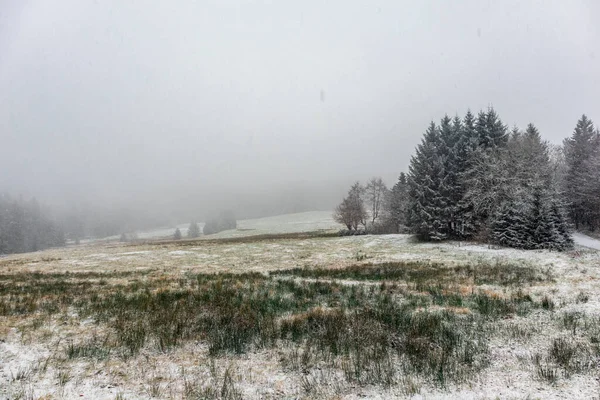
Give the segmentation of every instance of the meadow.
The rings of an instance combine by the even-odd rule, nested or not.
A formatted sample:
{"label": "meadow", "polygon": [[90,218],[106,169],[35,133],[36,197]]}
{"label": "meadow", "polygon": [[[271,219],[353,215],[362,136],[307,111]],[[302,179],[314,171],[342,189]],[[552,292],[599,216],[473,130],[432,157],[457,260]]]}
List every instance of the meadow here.
{"label": "meadow", "polygon": [[0,397],[12,399],[92,398],[97,399],[247,399],[465,398],[480,399],[511,398],[597,398],[600,393],[598,378],[600,354],[599,275],[600,252],[580,247],[566,253],[501,249],[473,243],[418,243],[409,235],[338,237],[322,220],[314,231],[315,218],[304,215],[308,223],[280,224],[270,232],[267,220],[257,232],[251,226],[213,237],[179,241],[150,239],[134,243],[98,242],[0,258]]}

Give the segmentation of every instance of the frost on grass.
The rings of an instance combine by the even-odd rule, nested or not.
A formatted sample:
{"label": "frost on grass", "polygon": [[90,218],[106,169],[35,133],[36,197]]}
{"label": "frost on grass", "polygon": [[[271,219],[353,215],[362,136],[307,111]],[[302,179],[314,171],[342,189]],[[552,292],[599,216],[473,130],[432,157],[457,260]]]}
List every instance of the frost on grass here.
{"label": "frost on grass", "polygon": [[175,243],[127,245],[98,244],[2,258],[0,269],[0,394],[9,397],[35,396],[113,398],[204,398],[357,397],[401,398],[417,394],[427,398],[568,397],[589,398],[596,393],[599,333],[597,251],[578,249],[570,253],[528,252],[454,243],[420,245],[403,234],[372,237],[277,239],[197,242],[185,247]]}

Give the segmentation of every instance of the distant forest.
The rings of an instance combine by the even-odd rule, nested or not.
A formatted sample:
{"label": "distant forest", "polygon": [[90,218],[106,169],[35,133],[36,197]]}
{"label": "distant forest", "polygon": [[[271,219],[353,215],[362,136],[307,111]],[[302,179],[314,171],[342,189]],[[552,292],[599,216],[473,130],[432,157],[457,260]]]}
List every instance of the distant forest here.
{"label": "distant forest", "polygon": [[49,247],[65,246],[65,236],[61,227],[51,219],[48,212],[43,210],[35,198],[27,201],[21,198],[14,199],[7,195],[0,195],[0,254],[28,252],[44,249]]}
{"label": "distant forest", "polygon": [[335,211],[334,218],[348,228],[347,234],[370,233],[413,232],[422,240],[471,239],[517,248],[566,250],[572,246],[571,230],[597,231],[600,227],[600,133],[591,120],[584,115],[578,120],[572,135],[564,140],[562,146],[553,146],[543,140],[537,128],[531,123],[523,131],[517,127],[509,129],[492,108],[474,115],[470,111],[462,118],[444,116],[438,124],[431,122],[411,159],[408,174],[401,173],[398,181],[390,191],[379,178],[373,178],[365,185],[356,182]]}

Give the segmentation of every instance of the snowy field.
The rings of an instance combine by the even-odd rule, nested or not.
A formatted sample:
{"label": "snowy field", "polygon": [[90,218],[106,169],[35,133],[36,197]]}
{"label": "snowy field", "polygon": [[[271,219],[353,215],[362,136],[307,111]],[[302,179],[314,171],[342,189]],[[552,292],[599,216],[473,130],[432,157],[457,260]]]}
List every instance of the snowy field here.
{"label": "snowy field", "polygon": [[[308,212],[289,214],[263,218],[241,220],[237,221],[237,229],[224,231],[207,237],[212,238],[240,237],[245,236],[267,234],[309,232],[325,230],[338,230],[342,227],[332,219],[332,212],[328,211],[313,211]],[[182,223],[172,227],[164,227],[155,229],[136,232],[138,239],[168,239],[172,237],[176,229],[179,228],[184,238],[188,235],[189,223]],[[118,241],[121,236],[117,235],[101,239],[104,241]],[[204,228],[204,222],[199,222],[200,229]],[[93,240],[88,240],[87,243],[93,242]]]}
{"label": "snowy field", "polygon": [[[599,397],[600,279],[599,241],[578,234],[576,250],[563,253],[492,248],[474,243],[417,243],[408,235],[290,238],[252,239],[251,234],[275,234],[338,229],[328,213],[318,212],[240,221],[237,229],[214,236],[229,239],[134,244],[94,243],[1,258],[0,263],[0,399],[73,399],[226,398],[275,399],[324,398],[349,399],[367,398],[464,399],[590,399]],[[157,295],[180,292],[205,274],[292,271],[344,270],[358,266],[411,266],[415,261],[451,272],[439,279],[440,297],[454,291],[465,299],[476,294],[487,301],[525,298],[530,304],[525,311],[507,311],[501,316],[475,320],[484,325],[483,365],[465,378],[440,384],[429,375],[394,373],[386,384],[352,380],[342,373],[353,360],[341,357],[340,362],[320,358],[304,367],[294,367],[294,362],[303,363],[311,355],[288,344],[254,346],[240,353],[226,352],[212,356],[204,339],[184,340],[166,348],[150,338],[133,354],[125,357],[116,344],[118,325],[112,320],[98,317],[93,308],[80,306],[85,299],[109,298],[118,291],[126,296],[142,289]],[[370,280],[359,277],[303,278],[299,275],[271,275],[265,286],[281,280],[317,282],[323,287],[333,280],[333,295],[353,285],[368,293],[386,281],[394,298],[418,298],[430,312],[456,313],[459,317],[478,314],[466,299],[461,306],[438,305],[422,286],[415,285],[406,277]],[[476,272],[494,268],[496,278],[481,282],[474,276],[453,280],[463,267]],[[566,350],[556,347],[556,343],[574,344]],[[245,284],[239,281],[236,285],[241,294]],[[367,344],[372,337],[367,333],[362,340]],[[516,276],[501,276],[504,269]]]}

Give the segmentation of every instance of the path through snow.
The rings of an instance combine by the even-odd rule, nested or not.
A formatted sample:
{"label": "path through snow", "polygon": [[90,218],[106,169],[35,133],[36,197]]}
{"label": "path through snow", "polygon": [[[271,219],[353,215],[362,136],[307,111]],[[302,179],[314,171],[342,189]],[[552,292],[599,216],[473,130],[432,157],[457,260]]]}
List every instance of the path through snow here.
{"label": "path through snow", "polygon": [[576,244],[586,247],[591,248],[598,250],[600,250],[600,240],[593,238],[578,232],[574,232],[572,236]]}

